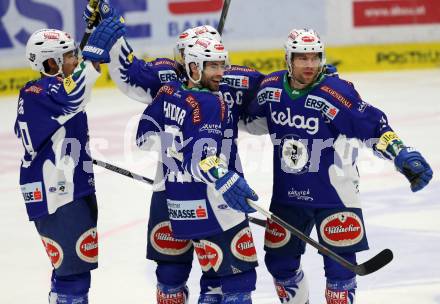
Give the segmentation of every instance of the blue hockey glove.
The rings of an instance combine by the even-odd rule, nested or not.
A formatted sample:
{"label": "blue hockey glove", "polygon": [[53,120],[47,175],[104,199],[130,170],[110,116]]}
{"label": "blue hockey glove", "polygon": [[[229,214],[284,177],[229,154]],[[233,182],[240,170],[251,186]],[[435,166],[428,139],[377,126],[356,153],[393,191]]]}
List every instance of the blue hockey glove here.
{"label": "blue hockey glove", "polygon": [[429,182],[433,176],[433,172],[429,165],[419,152],[409,147],[404,147],[399,153],[394,160],[395,165],[398,171],[402,173],[409,181],[411,185],[411,190],[414,192],[418,191],[424,188]]}
{"label": "blue hockey glove", "polygon": [[97,16],[94,16],[95,9],[94,9],[88,5],[86,7],[83,13],[83,18],[87,25],[91,19],[99,18],[98,19],[99,23],[100,22],[104,19],[117,16],[117,11],[112,7],[106,1],[100,0],[98,6],[96,9],[97,13]]}
{"label": "blue hockey glove", "polygon": [[258,197],[254,191],[250,188],[245,179],[240,176],[236,173],[232,171],[229,171],[222,177],[218,179],[215,183],[215,188],[222,194],[225,201],[230,207],[236,210],[247,213],[251,213],[256,211],[246,201],[247,197],[248,198],[254,201],[258,200]]}
{"label": "blue hockey glove", "polygon": [[82,51],[82,55],[85,60],[89,60],[95,62],[101,62],[106,63],[110,62],[109,52],[112,47],[117,40],[124,35],[126,31],[124,21],[122,17],[115,17],[106,19],[100,23],[90,37],[87,44]]}
{"label": "blue hockey glove", "polygon": [[325,64],[327,65],[324,65],[323,73],[327,76],[337,76],[339,75],[337,70],[336,66],[329,64]]}

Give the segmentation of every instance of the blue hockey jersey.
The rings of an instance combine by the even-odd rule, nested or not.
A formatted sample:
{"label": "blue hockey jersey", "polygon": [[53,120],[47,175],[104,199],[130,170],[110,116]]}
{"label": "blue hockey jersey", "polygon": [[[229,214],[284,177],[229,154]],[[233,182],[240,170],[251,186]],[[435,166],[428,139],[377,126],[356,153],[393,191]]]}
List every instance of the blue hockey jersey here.
{"label": "blue hockey jersey", "polygon": [[[111,60],[109,67],[110,75],[122,92],[131,98],[150,105],[152,99],[163,85],[171,81],[175,81],[186,82],[187,78],[183,66],[173,60],[166,58],[160,58],[150,61],[145,61],[134,57],[132,49],[124,38],[120,38],[110,51]],[[238,133],[238,122],[242,117],[245,107],[256,95],[259,86],[265,75],[253,69],[240,66],[233,66],[226,71],[219,89],[222,96],[228,107],[227,121],[230,124],[231,134],[226,134],[227,138],[232,142],[228,153],[231,157],[230,165],[239,173],[242,174],[241,162],[237,154],[237,149],[236,140]],[[158,167],[155,180],[157,185],[163,178],[162,171]],[[159,187],[158,190],[164,190]]]}
{"label": "blue hockey jersey", "polygon": [[296,91],[291,89],[286,71],[279,71],[269,75],[263,80],[256,99],[248,106],[249,117],[246,126],[247,130],[255,134],[271,133],[274,148],[273,155],[273,191],[272,202],[307,207],[360,207],[359,196],[359,175],[356,164],[358,149],[365,144],[370,147],[375,147],[382,135],[392,131],[383,112],[363,101],[351,83],[336,77],[321,75],[317,82],[304,90]]}
{"label": "blue hockey jersey", "polygon": [[93,66],[91,62],[85,61],[77,67],[72,75],[66,78],[56,77],[46,77],[27,83],[20,91],[17,110],[17,118],[15,124],[15,133],[21,140],[25,150],[20,169],[20,184],[28,215],[31,220],[53,213],[60,207],[74,200],[95,192],[93,171],[91,158],[88,149],[88,127],[87,118],[84,108],[90,97],[92,86],[100,75]]}
{"label": "blue hockey jersey", "polygon": [[137,136],[137,145],[144,149],[153,147],[158,144],[161,150],[169,214],[174,237],[184,239],[200,238],[226,231],[246,219],[244,214],[229,208],[221,196],[215,189],[212,177],[202,169],[203,160],[212,157],[221,158],[227,166],[228,158],[227,153],[223,153],[224,135],[229,125],[227,119],[227,107],[219,94],[215,94],[207,90],[188,89],[179,82],[172,82],[162,87],[151,105],[145,110],[138,127]]}

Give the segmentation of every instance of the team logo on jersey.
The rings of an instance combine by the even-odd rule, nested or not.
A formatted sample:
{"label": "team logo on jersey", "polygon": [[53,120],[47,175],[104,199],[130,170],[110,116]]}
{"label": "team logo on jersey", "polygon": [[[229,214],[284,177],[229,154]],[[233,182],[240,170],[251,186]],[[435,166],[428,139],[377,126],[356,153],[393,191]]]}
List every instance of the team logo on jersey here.
{"label": "team logo on jersey", "polygon": [[280,102],[282,93],[282,89],[278,88],[270,87],[266,87],[258,93],[257,98],[258,104],[261,105],[268,101],[271,102]]}
{"label": "team logo on jersey", "polygon": [[287,138],[283,140],[282,145],[281,151],[282,169],[287,173],[301,173],[305,168],[308,162],[309,158],[309,153],[307,148],[305,144],[301,140],[297,140],[292,138]]}
{"label": "team logo on jersey", "polygon": [[364,236],[364,231],[362,222],[359,216],[352,212],[338,212],[340,213],[333,214],[324,219],[320,225],[320,232],[321,236],[325,242],[331,245],[339,247],[351,246],[360,242]]}
{"label": "team logo on jersey", "polygon": [[288,112],[271,110],[271,116],[272,120],[275,124],[283,126],[287,125],[299,129],[305,129],[307,133],[312,135],[316,134],[319,130],[319,118],[315,117],[311,117],[307,118],[301,115],[294,115],[292,116],[290,107],[285,109]]}
{"label": "team logo on jersey", "polygon": [[251,231],[249,227],[245,227],[240,231],[236,234],[232,240],[230,248],[234,256],[241,260],[248,262],[257,262],[257,255]]}
{"label": "team logo on jersey", "polygon": [[64,79],[63,81],[63,85],[65,90],[67,94],[70,94],[76,87],[76,83],[73,79],[71,74],[70,76]]}
{"label": "team logo on jersey", "polygon": [[76,243],[76,252],[79,258],[84,261],[90,263],[97,263],[98,259],[98,235],[96,227],[95,227],[88,230],[82,234],[79,238]]}
{"label": "team logo on jersey", "polygon": [[47,254],[54,268],[57,269],[61,266],[63,259],[64,256],[63,251],[61,247],[58,243],[51,239],[46,237],[41,236],[41,238]]}
{"label": "team logo on jersey", "polygon": [[230,75],[224,75],[222,81],[222,82],[227,84],[228,86],[239,89],[248,89],[249,87],[249,78],[248,76]]}
{"label": "team logo on jersey", "polygon": [[269,219],[268,219],[266,223],[265,238],[265,246],[271,248],[279,248],[287,244],[291,237],[291,233],[283,227],[273,221]]}
{"label": "team logo on jersey", "polygon": [[171,226],[169,221],[165,221],[156,225],[152,230],[150,236],[150,242],[155,250],[162,254],[175,256],[180,255],[188,251],[191,247],[192,243],[188,240],[181,240],[173,238],[172,233]]}
{"label": "team logo on jersey", "polygon": [[202,199],[203,200],[195,200],[179,201],[167,199],[168,210],[170,219],[175,220],[203,220],[208,219],[208,215],[207,211],[206,200]]}
{"label": "team logo on jersey", "polygon": [[22,185],[21,186],[21,190],[25,203],[29,203],[42,202],[44,198],[44,195],[42,191],[42,182],[32,182],[34,183],[29,183]]}
{"label": "team logo on jersey", "polygon": [[335,118],[339,111],[339,109],[334,106],[329,102],[321,97],[312,95],[308,95],[305,102],[305,107],[308,108],[316,110],[321,112],[323,115],[332,120]]}
{"label": "team logo on jersey", "polygon": [[177,81],[178,79],[178,77],[175,71],[173,70],[163,70],[158,72],[159,80],[160,78],[161,83],[166,83],[172,81]]}

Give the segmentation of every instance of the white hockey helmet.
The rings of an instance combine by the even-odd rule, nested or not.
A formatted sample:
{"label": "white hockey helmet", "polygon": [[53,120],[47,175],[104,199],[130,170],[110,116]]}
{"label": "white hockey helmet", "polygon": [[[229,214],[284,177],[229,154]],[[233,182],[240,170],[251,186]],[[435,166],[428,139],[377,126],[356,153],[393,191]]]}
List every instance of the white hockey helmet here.
{"label": "white hockey helmet", "polygon": [[187,45],[191,43],[193,39],[198,38],[204,38],[213,39],[221,42],[221,37],[216,29],[209,25],[202,25],[204,26],[199,26],[192,28],[186,30],[180,34],[176,42],[176,46],[174,50],[174,59],[178,62],[184,65],[183,52]]}
{"label": "white hockey helmet", "polygon": [[29,62],[32,69],[48,76],[54,76],[46,74],[43,63],[50,58],[54,59],[59,68],[60,72],[64,61],[63,58],[63,54],[77,49],[74,39],[68,33],[54,29],[40,29],[33,33],[28,40],[26,46],[26,57]]}
{"label": "white hockey helmet", "polygon": [[[185,68],[189,78],[196,84],[200,83],[205,62],[214,61],[225,61],[225,66],[229,66],[229,57],[228,53],[225,48],[221,42],[216,40],[205,38],[195,38],[188,44],[184,51]],[[199,79],[193,79],[191,76],[190,63],[195,63],[197,68],[199,72]]]}
{"label": "white hockey helmet", "polygon": [[311,29],[295,29],[291,30],[285,43],[285,58],[289,73],[291,77],[293,69],[291,65],[291,61],[293,53],[321,53],[321,58],[320,67],[322,69],[326,62],[324,45],[321,40],[317,32]]}

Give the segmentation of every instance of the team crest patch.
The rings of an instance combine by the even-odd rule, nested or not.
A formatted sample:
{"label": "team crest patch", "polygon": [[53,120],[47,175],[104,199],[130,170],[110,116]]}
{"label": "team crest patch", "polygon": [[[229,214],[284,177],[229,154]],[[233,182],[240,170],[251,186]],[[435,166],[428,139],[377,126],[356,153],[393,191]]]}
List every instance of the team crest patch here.
{"label": "team crest patch", "polygon": [[241,260],[249,262],[257,262],[257,255],[251,231],[249,227],[244,228],[235,235],[231,243],[231,250],[234,256]]}
{"label": "team crest patch", "polygon": [[291,237],[291,233],[283,227],[273,221],[269,219],[268,219],[266,223],[265,240],[265,246],[271,248],[279,248],[287,244]]}
{"label": "team crest patch", "polygon": [[97,263],[98,259],[98,236],[97,232],[96,227],[88,230],[82,234],[79,238],[76,243],[76,252],[79,258],[84,261],[90,263]]}
{"label": "team crest patch", "polygon": [[61,266],[63,259],[64,256],[63,251],[60,245],[52,239],[45,237],[42,236],[41,238],[47,254],[54,268],[57,269]]}
{"label": "team crest patch", "polygon": [[63,85],[65,90],[67,94],[70,94],[76,87],[76,83],[73,79],[71,75],[63,80]]}
{"label": "team crest patch", "polygon": [[340,213],[333,214],[329,216],[323,220],[320,226],[320,232],[321,236],[325,242],[331,245],[339,247],[351,246],[360,242],[364,236],[364,231],[362,222],[359,216],[352,212],[338,212]]}
{"label": "team crest patch", "polygon": [[175,256],[180,255],[188,251],[191,247],[191,241],[187,240],[183,240],[175,239],[172,235],[171,225],[169,221],[165,221],[156,225],[152,230],[150,236],[150,241],[152,245],[155,250],[162,254]]}

